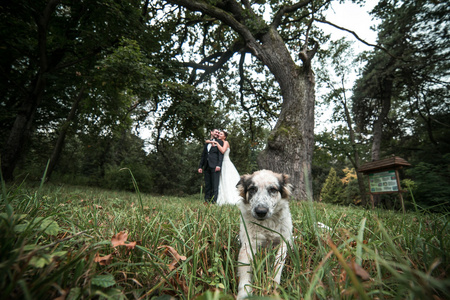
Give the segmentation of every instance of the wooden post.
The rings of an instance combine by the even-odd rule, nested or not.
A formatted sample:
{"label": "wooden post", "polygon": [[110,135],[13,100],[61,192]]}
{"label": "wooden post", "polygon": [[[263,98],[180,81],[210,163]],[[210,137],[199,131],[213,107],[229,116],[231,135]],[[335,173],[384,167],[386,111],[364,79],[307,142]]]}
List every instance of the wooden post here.
{"label": "wooden post", "polygon": [[399,177],[398,168],[395,169],[396,178],[398,189],[398,194],[401,202],[402,208],[403,213],[405,214],[406,210],[405,212],[405,207],[402,195],[402,189],[400,183]]}
{"label": "wooden post", "polygon": [[373,210],[375,208],[374,203],[374,198],[372,193],[370,193],[370,196],[372,207]]}

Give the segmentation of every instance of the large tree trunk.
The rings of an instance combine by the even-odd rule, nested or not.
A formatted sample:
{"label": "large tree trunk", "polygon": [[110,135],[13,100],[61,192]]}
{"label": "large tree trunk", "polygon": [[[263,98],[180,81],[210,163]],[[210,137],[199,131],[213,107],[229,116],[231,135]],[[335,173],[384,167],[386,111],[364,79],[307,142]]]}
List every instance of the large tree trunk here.
{"label": "large tree trunk", "polygon": [[[383,78],[381,84],[380,89],[380,93],[381,109],[377,119],[374,121],[373,128],[372,156],[372,162],[380,159],[381,144],[382,138],[382,128],[390,110],[391,105],[391,101],[393,82],[392,78]],[[381,195],[373,195],[373,206],[378,206],[381,201]]]}
{"label": "large tree trunk", "polygon": [[40,104],[45,87],[45,80],[43,74],[38,74],[34,85],[33,83],[34,89],[22,103],[17,115],[1,157],[1,166],[3,177],[5,181],[11,181],[14,179],[13,174],[15,168],[22,154],[25,144],[29,140],[32,124],[37,108]]}
{"label": "large tree trunk", "polygon": [[381,93],[380,97],[381,105],[381,109],[377,119],[374,121],[373,128],[373,133],[372,154],[372,161],[378,160],[380,159],[380,155],[382,136],[382,128],[390,110],[391,104],[392,89],[393,85],[393,80],[389,78],[382,80],[381,87],[380,86]]}
{"label": "large tree trunk", "polygon": [[280,36],[275,30],[271,29],[262,40],[264,45],[254,54],[267,65],[280,85],[283,99],[281,111],[277,122],[268,139],[266,148],[260,155],[258,159],[259,167],[290,175],[290,180],[294,188],[293,195],[298,200],[312,199],[312,181],[311,168],[314,139],[314,117],[315,85],[314,76],[310,68],[310,57],[304,57],[304,67],[298,67],[294,62]]}
{"label": "large tree trunk", "polygon": [[52,60],[48,57],[47,50],[47,29],[52,14],[61,0],[49,0],[46,6],[41,13],[36,14],[36,25],[38,33],[39,67],[35,79],[30,82],[30,92],[22,102],[3,152],[1,156],[2,171],[5,181],[9,181],[13,180],[13,172],[23,152],[24,146],[29,139],[31,134],[31,129],[37,109],[42,99],[46,84],[45,76],[49,71],[50,65],[55,66],[62,58],[62,56]]}

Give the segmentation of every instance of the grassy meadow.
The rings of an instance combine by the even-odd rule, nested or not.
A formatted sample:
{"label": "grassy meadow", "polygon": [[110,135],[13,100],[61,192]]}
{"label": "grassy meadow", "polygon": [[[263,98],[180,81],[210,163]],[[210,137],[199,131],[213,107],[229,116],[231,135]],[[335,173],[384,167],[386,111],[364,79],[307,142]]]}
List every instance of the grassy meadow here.
{"label": "grassy meadow", "polygon": [[[239,249],[239,209],[233,206],[218,207],[204,204],[200,195],[184,198],[150,195],[139,193],[109,191],[89,187],[23,184],[19,186],[5,186],[3,182],[0,205],[0,289],[0,299],[178,299],[234,299],[237,288],[237,257]],[[275,275],[271,266],[276,251],[269,250],[258,252],[254,263],[254,298],[271,297],[275,299],[445,299],[450,293],[449,269],[450,229],[448,214],[430,214],[418,208],[416,212],[404,214],[377,209],[371,210],[307,202],[291,202],[295,241],[289,253],[280,286],[275,287],[271,279]],[[318,222],[326,224],[329,229],[318,226]]]}

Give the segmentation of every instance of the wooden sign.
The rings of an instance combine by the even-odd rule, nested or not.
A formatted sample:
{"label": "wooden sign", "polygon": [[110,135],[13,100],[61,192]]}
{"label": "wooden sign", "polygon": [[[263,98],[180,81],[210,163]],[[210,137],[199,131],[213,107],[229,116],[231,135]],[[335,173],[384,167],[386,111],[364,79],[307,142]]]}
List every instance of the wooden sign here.
{"label": "wooden sign", "polygon": [[404,192],[401,188],[398,170],[405,166],[410,166],[410,164],[405,160],[399,157],[393,156],[384,159],[367,163],[361,166],[357,171],[369,176],[368,177],[369,181],[370,195],[373,208],[374,206],[374,202],[373,195],[391,193],[398,193],[404,213],[405,211],[404,202],[401,193]]}
{"label": "wooden sign", "polygon": [[369,174],[369,184],[371,193],[391,193],[399,191],[399,186],[397,180],[397,176],[395,170],[391,170],[387,171],[374,173]]}

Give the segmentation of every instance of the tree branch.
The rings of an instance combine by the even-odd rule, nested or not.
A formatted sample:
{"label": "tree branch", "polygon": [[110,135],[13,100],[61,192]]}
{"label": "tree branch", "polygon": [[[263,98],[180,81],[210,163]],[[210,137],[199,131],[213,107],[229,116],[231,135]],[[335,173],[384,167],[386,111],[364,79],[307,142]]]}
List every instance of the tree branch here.
{"label": "tree branch", "polygon": [[392,54],[385,48],[381,46],[376,44],[372,44],[364,40],[358,36],[355,32],[325,20],[321,20],[316,18],[314,18],[315,21],[326,24],[330,25],[340,30],[345,31],[351,34],[359,41],[368,46],[373,47],[379,49],[383,51],[393,58],[398,59],[400,59],[399,58]]}
{"label": "tree branch", "polygon": [[302,0],[304,1],[297,2],[297,3],[290,6],[282,6],[276,13],[274,17],[273,21],[271,25],[275,28],[277,28],[280,24],[282,20],[282,18],[285,14],[293,12],[299,9],[304,7],[313,1],[311,0]]}
{"label": "tree branch", "polygon": [[[233,0],[228,0],[232,4],[227,10],[219,8],[201,1],[189,0],[168,0],[168,2],[174,4],[182,6],[190,10],[195,11],[201,12],[208,15],[216,18],[220,20],[230,27],[243,37],[246,42],[256,43],[256,39],[245,25],[239,22],[234,16],[240,13],[236,10],[236,7],[239,7],[239,4]],[[246,19],[240,14],[239,18]]]}
{"label": "tree branch", "polygon": [[[244,45],[242,41],[238,39],[231,46],[231,48],[224,52],[215,53],[205,58],[199,63],[191,62],[185,63],[186,66],[194,68],[194,70],[189,80],[189,84],[198,84],[202,82],[209,75],[215,72],[219,69],[236,53],[243,49]],[[201,75],[199,79],[195,81],[195,72],[199,69],[206,71]],[[219,58],[215,64],[211,65],[205,65],[206,62],[211,62],[214,58]]]}

